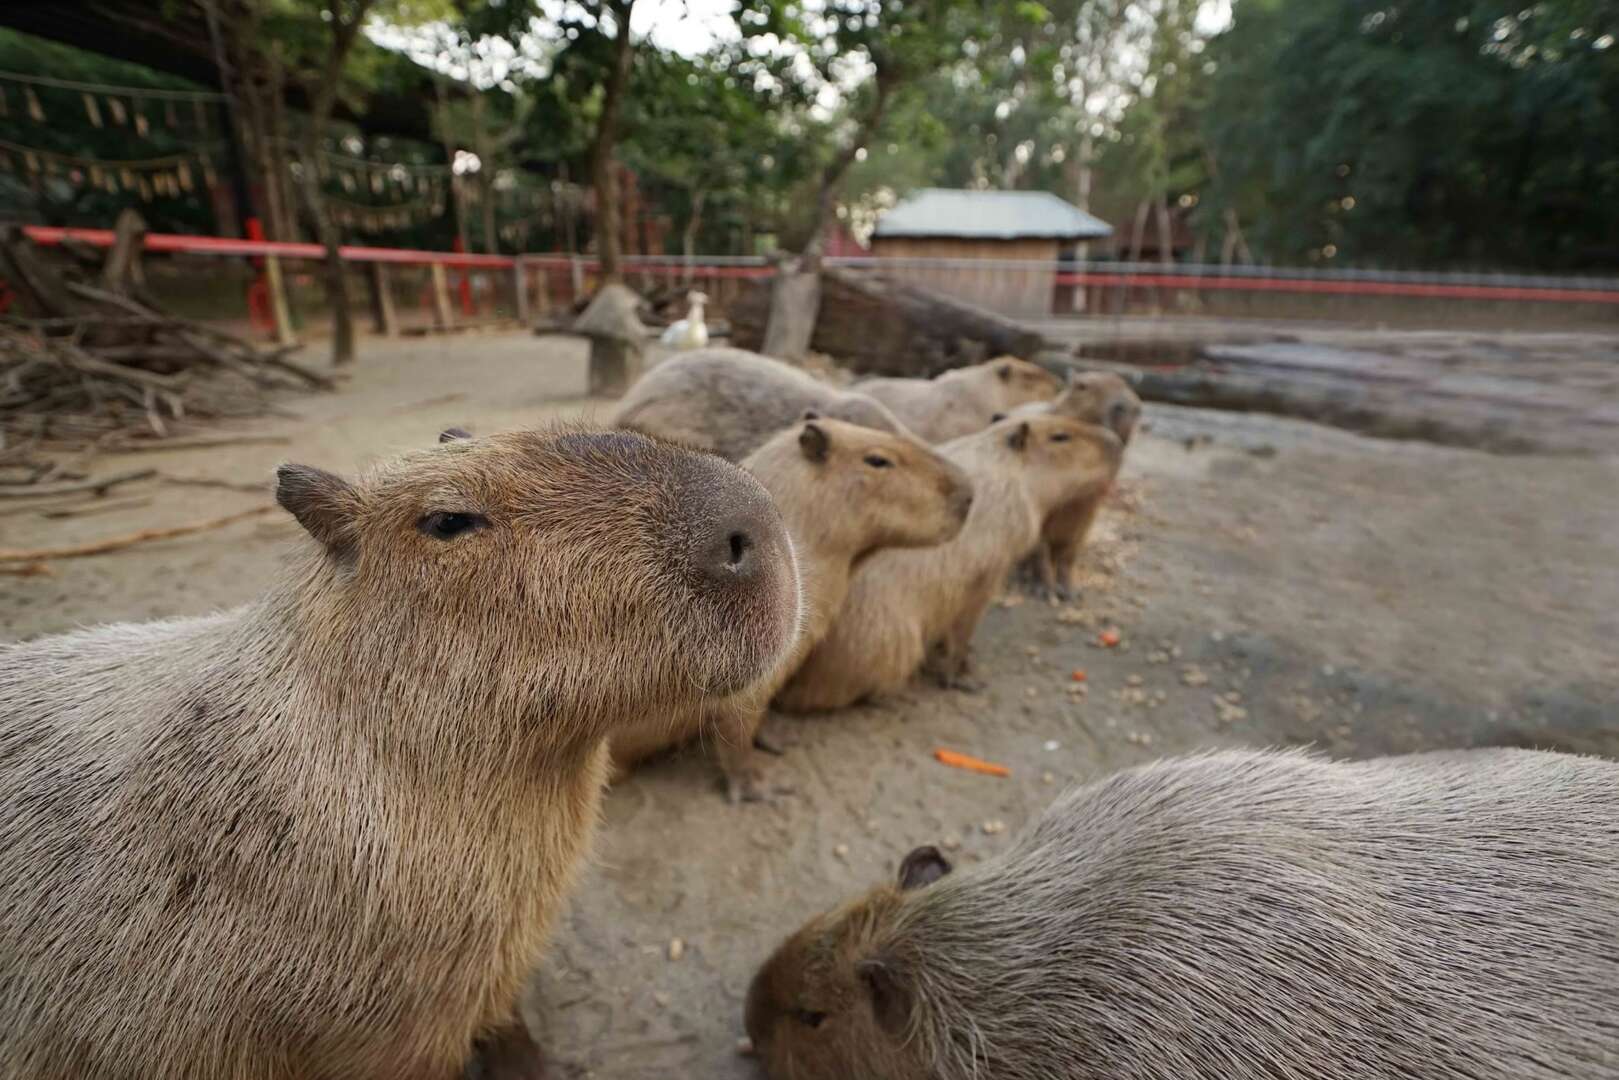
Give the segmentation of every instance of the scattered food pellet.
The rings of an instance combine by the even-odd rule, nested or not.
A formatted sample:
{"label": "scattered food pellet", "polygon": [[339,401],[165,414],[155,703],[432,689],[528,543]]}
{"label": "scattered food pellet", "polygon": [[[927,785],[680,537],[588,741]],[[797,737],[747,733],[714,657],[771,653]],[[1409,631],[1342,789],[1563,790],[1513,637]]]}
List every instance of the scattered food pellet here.
{"label": "scattered food pellet", "polygon": [[1216,630],[1216,631],[1211,632],[1210,637],[1213,642],[1223,642],[1225,639],[1225,634],[1221,631]]}
{"label": "scattered food pellet", "polygon": [[849,853],[849,848],[847,844],[840,844],[834,847],[833,852],[836,857],[840,859],[846,859]]}
{"label": "scattered food pellet", "polygon": [[944,836],[941,842],[942,846],[947,850],[955,850],[960,847],[962,842],[960,836],[953,833]]}
{"label": "scattered food pellet", "polygon": [[1126,681],[1129,686],[1134,687],[1138,687],[1142,685],[1144,681],[1142,676],[1138,674],[1133,674],[1128,676]]}
{"label": "scattered food pellet", "polygon": [[1025,687],[1025,695],[1030,698],[1038,697],[1038,691],[1036,687]]}
{"label": "scattered food pellet", "polygon": [[1108,629],[1103,631],[1099,634],[1098,641],[1102,647],[1111,648],[1116,646],[1121,642],[1121,637],[1117,630],[1112,629]]}
{"label": "scattered food pellet", "polygon": [[981,827],[984,834],[989,835],[995,835],[1004,831],[1006,826],[1004,822],[998,819],[993,819],[984,821]]}
{"label": "scattered food pellet", "polygon": [[1054,752],[1060,748],[1060,743],[1056,740],[1047,740],[1043,745],[1044,750],[1048,752]]}
{"label": "scattered food pellet", "polygon": [[737,1040],[735,1047],[736,1053],[742,1056],[752,1056],[755,1052],[754,1045],[750,1037],[742,1037]]}
{"label": "scattered food pellet", "polygon": [[1242,696],[1240,692],[1236,690],[1232,690],[1226,693],[1225,697],[1228,702],[1235,703],[1240,703]]}
{"label": "scattered food pellet", "polygon": [[1047,771],[1043,773],[1041,778],[1043,783],[1049,785],[1055,783],[1056,777],[1052,772]]}
{"label": "scattered food pellet", "polygon": [[1209,681],[1208,674],[1196,665],[1189,665],[1181,671],[1181,680],[1184,685],[1191,687],[1205,686]]}
{"label": "scattered food pellet", "polygon": [[1072,681],[1076,683],[1084,683],[1087,679],[1087,673],[1082,669],[1074,669],[1071,675]]}
{"label": "scattered food pellet", "polygon": [[679,961],[685,952],[685,944],[683,939],[677,937],[670,940],[668,947],[667,954],[670,961]]}
{"label": "scattered food pellet", "polygon": [[1332,665],[1323,665],[1321,669],[1321,674],[1325,677],[1331,677],[1336,674],[1336,668]]}
{"label": "scattered food pellet", "polygon": [[670,1001],[670,996],[666,992],[658,991],[653,994],[654,1001],[660,1007],[667,1007]]}
{"label": "scattered food pellet", "polygon": [[1038,657],[1041,651],[1039,647],[1034,645],[1029,645],[1025,647],[1026,654],[1031,657]]}

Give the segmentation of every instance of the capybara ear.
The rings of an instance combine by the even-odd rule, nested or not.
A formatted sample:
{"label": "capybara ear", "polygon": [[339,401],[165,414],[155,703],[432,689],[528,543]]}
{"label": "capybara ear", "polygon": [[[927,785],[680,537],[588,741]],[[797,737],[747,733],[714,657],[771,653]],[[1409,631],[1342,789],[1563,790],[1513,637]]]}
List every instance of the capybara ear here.
{"label": "capybara ear", "polygon": [[991,423],[997,423],[1007,418],[1007,414],[1003,412],[996,412],[992,414]]}
{"label": "capybara ear", "polygon": [[929,845],[915,848],[905,856],[899,867],[898,882],[901,890],[910,890],[928,885],[951,873],[952,865],[935,846]]}
{"label": "capybara ear", "polygon": [[439,444],[455,441],[469,440],[473,437],[470,432],[463,428],[457,427],[450,427],[442,431],[438,438]]}
{"label": "capybara ear", "polygon": [[1031,429],[1029,423],[1025,421],[1019,425],[1007,438],[1007,445],[1017,451],[1021,451],[1026,447]]}
{"label": "capybara ear", "polygon": [[799,437],[799,444],[806,458],[813,462],[824,462],[828,456],[829,446],[829,439],[824,429],[815,423],[809,422],[804,425]]}
{"label": "capybara ear", "polygon": [[813,408],[805,408],[800,419],[806,421],[821,419],[821,413],[817,410]]}
{"label": "capybara ear", "polygon": [[299,521],[301,525],[335,557],[346,558],[352,554],[354,540],[353,523],[360,504],[355,489],[341,477],[313,466],[284,464],[277,469],[276,501]]}
{"label": "capybara ear", "polygon": [[998,376],[1003,382],[1010,381],[1013,373],[1013,366],[1009,363],[1003,363],[998,366],[997,371]]}
{"label": "capybara ear", "polygon": [[880,960],[868,959],[858,965],[857,970],[870,996],[874,1016],[879,1027],[891,1036],[900,1037],[909,1029],[912,1009],[912,997],[901,976],[894,968]]}

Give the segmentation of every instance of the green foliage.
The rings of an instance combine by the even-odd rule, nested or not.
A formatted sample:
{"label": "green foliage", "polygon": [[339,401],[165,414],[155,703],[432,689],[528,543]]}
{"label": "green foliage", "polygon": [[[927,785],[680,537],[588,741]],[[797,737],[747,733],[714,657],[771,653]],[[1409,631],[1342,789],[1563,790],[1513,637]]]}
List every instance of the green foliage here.
{"label": "green foliage", "polygon": [[1619,91],[1619,8],[1601,0],[1527,4],[1490,0],[1438,4],[1405,0],[1374,5],[1356,0],[1242,0],[1231,29],[1214,42],[1208,58],[1214,66],[1202,127],[1221,170],[1207,205],[1237,208],[1263,252],[1281,261],[1335,254],[1338,260],[1475,265],[1573,267],[1614,263],[1619,252]]}

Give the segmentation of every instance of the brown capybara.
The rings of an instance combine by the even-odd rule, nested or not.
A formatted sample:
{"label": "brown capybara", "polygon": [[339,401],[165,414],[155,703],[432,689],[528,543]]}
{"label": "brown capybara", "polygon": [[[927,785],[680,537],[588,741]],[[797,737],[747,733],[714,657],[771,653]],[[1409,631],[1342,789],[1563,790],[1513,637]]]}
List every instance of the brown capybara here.
{"label": "brown capybara", "polygon": [[301,556],[258,602],[217,615],[92,629],[0,649],[0,1076],[35,1079],[283,1080],[456,1077],[481,1039],[509,1060],[522,1032],[514,1006],[591,836],[608,767],[607,738],[626,722],[749,685],[778,662],[797,628],[799,587],[789,540],[767,493],[752,477],[714,457],[665,446],[635,433],[558,430],[494,435],[411,454],[354,483],[308,466],[281,467],[276,498],[310,534]]}
{"label": "brown capybara", "polygon": [[931,379],[901,378],[876,378],[857,382],[854,388],[885,404],[915,435],[933,443],[941,443],[980,431],[993,422],[995,417],[1025,403],[1051,400],[1062,390],[1062,380],[1041,366],[1008,355],[987,362],[947,371]]}
{"label": "brown capybara", "polygon": [[772,1080],[1053,1080],[1614,1080],[1619,1065],[1619,763],[1526,751],[1473,751],[1340,763],[1301,753],[1230,751],[1142,766],[1067,793],[1009,850],[954,874],[934,848],[911,852],[897,882],[811,921],[777,951],[754,980],[747,999],[746,1026]]}
{"label": "brown capybara", "polygon": [[672,356],[642,376],[629,390],[613,414],[612,424],[687,446],[706,450],[738,463],[776,433],[797,423],[808,410],[824,417],[893,433],[909,433],[889,409],[863,393],[839,390],[784,362],[740,349],[713,347]]}
{"label": "brown capybara", "polygon": [[1063,417],[1048,416],[1006,421],[939,447],[943,455],[966,470],[974,490],[973,505],[962,531],[950,542],[922,550],[881,552],[866,560],[855,573],[842,609],[829,632],[788,681],[776,699],[781,708],[793,711],[818,711],[845,707],[871,696],[900,689],[924,664],[947,685],[964,685],[968,645],[977,624],[1015,561],[1035,545],[1041,520],[1053,508],[1106,484],[1116,469],[1122,446],[1110,431]]}
{"label": "brown capybara", "polygon": [[[1084,497],[1055,510],[1043,521],[1039,545],[1020,566],[1020,575],[1039,595],[1060,599],[1072,599],[1075,592],[1074,578],[1078,558],[1109,490],[1105,488],[1100,494]],[[1063,415],[1111,429],[1127,447],[1139,420],[1142,403],[1124,378],[1109,372],[1071,372],[1065,389],[1051,402],[1029,403],[1011,410],[1009,416]]]}
{"label": "brown capybara", "polygon": [[776,690],[825,634],[843,604],[854,567],[883,549],[924,547],[948,541],[960,531],[973,501],[971,482],[962,468],[913,437],[888,433],[827,419],[816,419],[782,431],[741,463],[772,495],[792,540],[803,586],[802,626],[793,648],[771,673],[740,693],[667,716],[656,716],[616,733],[612,740],[614,763],[624,770],[664,748],[691,740],[707,729],[717,737],[730,798],[755,800],[769,792],[753,742]]}

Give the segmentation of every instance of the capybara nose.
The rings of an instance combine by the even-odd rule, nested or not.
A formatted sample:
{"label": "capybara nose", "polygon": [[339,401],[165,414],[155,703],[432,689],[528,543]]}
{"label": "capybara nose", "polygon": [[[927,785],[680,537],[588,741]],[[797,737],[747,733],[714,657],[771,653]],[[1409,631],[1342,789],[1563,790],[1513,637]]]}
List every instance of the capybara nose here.
{"label": "capybara nose", "polygon": [[753,505],[743,505],[699,524],[694,536],[692,565],[699,574],[715,584],[730,586],[750,583],[769,568],[764,565],[768,557],[763,548],[771,545],[774,535],[781,527]]}
{"label": "capybara nose", "polygon": [[773,577],[791,575],[790,543],[776,506],[762,486],[750,476],[715,458],[695,463],[689,478],[687,511],[690,542],[689,563],[692,573],[702,584],[726,593],[744,592],[762,586],[768,589]]}

